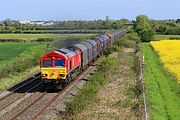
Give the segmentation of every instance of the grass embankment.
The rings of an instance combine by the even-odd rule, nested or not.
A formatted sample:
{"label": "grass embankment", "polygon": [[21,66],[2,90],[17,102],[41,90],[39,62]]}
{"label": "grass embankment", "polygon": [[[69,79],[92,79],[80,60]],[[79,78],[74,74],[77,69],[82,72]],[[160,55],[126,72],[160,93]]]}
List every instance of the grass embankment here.
{"label": "grass embankment", "polygon": [[180,118],[179,110],[180,106],[180,97],[179,92],[180,94],[180,89],[175,78],[168,73],[164,68],[160,61],[159,57],[156,54],[151,47],[149,43],[142,43],[140,46],[141,49],[144,54],[145,58],[144,75],[145,82],[147,90],[147,96],[148,104],[149,116],[151,120],[179,120]]}
{"label": "grass embankment", "polygon": [[155,35],[153,39],[154,40],[173,40],[178,39],[176,40],[180,39],[180,35]]}
{"label": "grass embankment", "polygon": [[9,41],[10,42],[28,42],[32,41],[43,42],[47,42],[58,39],[73,38],[80,38],[82,39],[90,37],[96,34],[0,34],[0,41],[3,42]]}
{"label": "grass embankment", "polygon": [[45,54],[47,47],[47,43],[35,43],[37,42],[29,43],[17,43],[7,42],[5,43],[0,43],[0,54],[1,52],[0,61],[0,89],[3,89],[19,81],[24,77],[25,73],[27,74],[30,70],[32,67],[35,71],[34,66],[35,68],[38,64],[39,66],[39,60],[43,54]]}
{"label": "grass embankment", "polygon": [[[136,67],[137,63],[135,53],[123,52],[120,46],[127,45],[126,41],[125,43],[125,38],[129,38],[126,36],[121,39],[124,42],[120,41],[115,45],[113,45],[108,49],[109,55],[103,58],[104,59],[100,62],[96,71],[89,79],[87,83],[85,84],[81,90],[79,90],[77,95],[66,102],[65,112],[62,118],[61,114],[59,118],[60,119],[110,119],[108,120],[117,119],[132,119],[132,120],[140,118],[139,113],[142,102],[139,99],[139,88],[137,84],[136,77]],[[135,41],[131,41],[127,40],[127,42],[136,45]]]}
{"label": "grass embankment", "polygon": [[[71,99],[71,101],[66,103],[66,108],[67,114],[71,116],[72,115],[76,114],[81,111],[89,104],[96,101],[97,99],[97,94],[101,86],[102,86],[106,83],[108,79],[107,78],[108,68],[112,67],[111,68],[111,70],[114,69],[116,69],[117,65],[117,60],[116,60],[111,57],[106,57],[99,65],[99,67],[97,71],[101,71],[102,72],[97,72],[91,77],[87,83],[83,88],[82,91],[79,91],[78,95],[75,97]],[[80,102],[81,101],[83,102]]]}

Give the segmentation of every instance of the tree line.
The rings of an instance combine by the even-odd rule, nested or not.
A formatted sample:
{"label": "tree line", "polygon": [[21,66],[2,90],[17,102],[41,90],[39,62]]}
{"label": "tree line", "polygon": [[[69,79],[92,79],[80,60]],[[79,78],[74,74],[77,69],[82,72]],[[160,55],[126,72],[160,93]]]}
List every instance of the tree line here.
{"label": "tree line", "polygon": [[43,25],[31,24],[22,24],[18,21],[15,21],[10,19],[6,19],[0,23],[0,33],[53,33],[65,31],[70,30],[77,30],[78,32],[82,32],[87,30],[91,30],[88,32],[92,32],[92,30],[113,30],[122,29],[126,27],[126,25],[131,25],[132,23],[132,22],[126,19],[117,20],[111,21],[113,20],[103,20],[85,21],[80,21],[82,20],[76,21],[54,21],[52,25],[46,25],[48,26]]}
{"label": "tree line", "polygon": [[149,19],[148,16],[144,15],[141,15],[137,16],[135,21],[132,21],[133,23],[134,30],[137,32],[141,39],[143,41],[147,42],[151,40],[155,34],[164,35],[180,35],[180,19],[174,20],[157,20]]}
{"label": "tree line", "polygon": [[30,33],[28,34],[35,33],[33,34],[42,33],[92,33],[101,33],[108,30],[129,29],[138,33],[142,41],[150,41],[153,37],[154,34],[171,35],[180,35],[180,19],[174,20],[157,20],[149,19],[148,16],[144,15],[140,15],[135,18],[137,19],[131,21],[127,19],[113,20],[101,20],[87,21],[83,20],[75,21],[77,20],[71,21],[54,21],[52,25],[48,25],[28,24],[22,24],[18,21],[10,20],[12,19],[7,19],[5,20],[0,22],[0,33]]}

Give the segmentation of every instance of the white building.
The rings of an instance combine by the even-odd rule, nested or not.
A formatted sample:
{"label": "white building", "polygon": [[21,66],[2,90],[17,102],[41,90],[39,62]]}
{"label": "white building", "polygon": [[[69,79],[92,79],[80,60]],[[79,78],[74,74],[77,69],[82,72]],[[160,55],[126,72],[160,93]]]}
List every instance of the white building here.
{"label": "white building", "polygon": [[24,21],[20,20],[19,22],[22,24],[26,24],[37,25],[49,26],[54,24],[54,22],[48,21],[50,22],[40,21]]}
{"label": "white building", "polygon": [[20,20],[19,22],[22,24],[30,24],[32,22],[30,21],[24,21]]}

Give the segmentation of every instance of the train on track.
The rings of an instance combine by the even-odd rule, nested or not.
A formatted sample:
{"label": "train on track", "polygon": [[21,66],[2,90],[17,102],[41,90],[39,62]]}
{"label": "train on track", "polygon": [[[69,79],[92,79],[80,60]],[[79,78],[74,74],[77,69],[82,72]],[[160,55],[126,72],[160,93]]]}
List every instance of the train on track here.
{"label": "train on track", "polygon": [[69,45],[71,46],[66,46],[66,48],[61,48],[47,54],[42,57],[40,61],[41,77],[42,82],[45,83],[56,84],[61,84],[68,83],[74,79],[84,70],[90,65],[101,55],[106,51],[107,47],[114,43],[116,40],[126,34],[126,30],[119,30],[121,31],[112,32],[108,34],[101,34],[84,41],[81,42],[77,44]]}

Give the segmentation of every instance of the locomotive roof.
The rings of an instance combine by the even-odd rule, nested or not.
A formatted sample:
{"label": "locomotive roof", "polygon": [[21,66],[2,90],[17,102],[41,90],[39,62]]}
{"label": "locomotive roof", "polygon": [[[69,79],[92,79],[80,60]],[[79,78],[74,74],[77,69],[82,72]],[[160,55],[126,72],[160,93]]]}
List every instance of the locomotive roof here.
{"label": "locomotive roof", "polygon": [[65,48],[63,48],[56,50],[56,51],[61,53],[69,57],[75,55],[77,53],[75,52]]}

